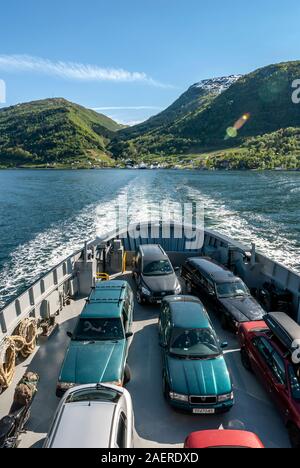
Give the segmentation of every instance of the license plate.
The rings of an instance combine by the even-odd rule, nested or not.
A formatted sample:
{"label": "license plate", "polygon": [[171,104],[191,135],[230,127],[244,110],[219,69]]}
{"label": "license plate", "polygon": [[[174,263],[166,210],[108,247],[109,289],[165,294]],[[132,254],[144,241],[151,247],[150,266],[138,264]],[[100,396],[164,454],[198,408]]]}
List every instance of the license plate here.
{"label": "license plate", "polygon": [[215,409],[193,409],[193,413],[196,414],[215,414]]}

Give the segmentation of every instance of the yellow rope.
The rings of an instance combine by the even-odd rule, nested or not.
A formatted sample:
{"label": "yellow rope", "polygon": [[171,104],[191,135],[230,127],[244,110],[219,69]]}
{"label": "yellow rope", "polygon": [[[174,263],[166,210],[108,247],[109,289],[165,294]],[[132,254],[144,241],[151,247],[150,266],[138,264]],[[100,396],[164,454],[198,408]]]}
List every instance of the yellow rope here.
{"label": "yellow rope", "polygon": [[9,387],[14,377],[15,371],[15,362],[17,353],[16,348],[14,341],[11,337],[5,339],[0,351],[0,384],[1,388],[5,389]]}
{"label": "yellow rope", "polygon": [[20,353],[23,358],[26,358],[35,351],[37,334],[38,333],[36,320],[31,318],[27,318],[19,324],[16,330],[16,335],[6,338],[0,348],[0,386],[3,390],[9,387],[14,377],[16,364],[16,356]]}
{"label": "yellow rope", "polygon": [[21,322],[17,329],[16,338],[17,342],[21,338],[23,342],[23,346],[19,351],[24,359],[26,358],[34,352],[36,346],[37,330],[37,324],[35,319],[27,318]]}

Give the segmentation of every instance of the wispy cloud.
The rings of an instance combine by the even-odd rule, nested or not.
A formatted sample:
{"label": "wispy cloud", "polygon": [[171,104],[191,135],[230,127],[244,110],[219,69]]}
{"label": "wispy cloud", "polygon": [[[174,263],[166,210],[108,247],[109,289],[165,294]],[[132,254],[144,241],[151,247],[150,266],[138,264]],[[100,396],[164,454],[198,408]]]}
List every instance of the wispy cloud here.
{"label": "wispy cloud", "polygon": [[143,72],[131,72],[123,69],[113,68],[103,68],[96,65],[85,64],[73,62],[53,61],[28,55],[0,55],[0,70],[8,72],[21,72],[40,73],[48,75],[56,76],[67,79],[82,81],[95,81],[126,82],[140,82],[154,86],[167,88],[172,86],[161,83],[155,80]]}
{"label": "wispy cloud", "polygon": [[143,122],[145,121],[143,120],[127,120],[117,119],[117,122],[122,125],[129,126],[134,126],[142,123]]}
{"label": "wispy cloud", "polygon": [[164,109],[162,107],[154,106],[110,106],[106,107],[96,107],[92,109],[95,111],[102,111],[121,110],[160,110]]}

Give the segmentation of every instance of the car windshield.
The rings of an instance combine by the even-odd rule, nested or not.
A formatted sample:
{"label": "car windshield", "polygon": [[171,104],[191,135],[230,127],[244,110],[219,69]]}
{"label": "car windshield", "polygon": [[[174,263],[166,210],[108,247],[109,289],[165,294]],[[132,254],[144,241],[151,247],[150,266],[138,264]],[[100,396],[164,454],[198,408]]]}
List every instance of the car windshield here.
{"label": "car windshield", "polygon": [[95,318],[81,318],[79,321],[72,340],[79,341],[86,341],[119,340],[124,339],[124,331],[121,319],[119,318],[111,318],[107,319],[101,318],[93,319]]}
{"label": "car windshield", "polygon": [[171,264],[169,260],[157,260],[159,261],[154,261],[145,265],[143,273],[146,276],[153,276],[168,275],[173,273],[173,269]]}
{"label": "car windshield", "polygon": [[71,393],[69,397],[67,398],[66,403],[87,402],[93,401],[102,402],[110,402],[117,403],[121,395],[117,391],[104,387],[98,390],[96,388],[92,388],[80,390],[76,392]]}
{"label": "car windshield", "polygon": [[289,375],[292,393],[294,399],[298,401],[300,401],[300,366],[293,365],[289,365]]}
{"label": "car windshield", "polygon": [[172,334],[170,344],[170,353],[179,356],[190,358],[196,357],[201,358],[206,358],[220,355],[221,351],[216,337],[213,331],[209,328],[201,329],[183,329],[175,328]]}
{"label": "car windshield", "polygon": [[239,296],[247,296],[250,294],[248,289],[246,285],[241,281],[237,281],[235,282],[223,283],[217,284],[217,293],[220,298],[232,297]]}

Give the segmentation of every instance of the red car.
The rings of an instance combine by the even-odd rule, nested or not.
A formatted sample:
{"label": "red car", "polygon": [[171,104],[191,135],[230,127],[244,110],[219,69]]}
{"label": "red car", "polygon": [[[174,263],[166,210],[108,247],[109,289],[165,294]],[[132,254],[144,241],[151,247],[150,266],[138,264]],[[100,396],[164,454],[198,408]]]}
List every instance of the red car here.
{"label": "red car", "polygon": [[267,314],[264,321],[242,324],[239,329],[238,335],[241,348],[241,356],[243,364],[246,369],[255,373],[271,396],[282,414],[287,428],[289,432],[291,442],[293,447],[300,448],[300,365],[295,358],[295,342],[300,339],[300,326],[287,315],[279,312]]}
{"label": "red car", "polygon": [[198,449],[221,448],[236,448],[259,449],[265,448],[259,438],[254,434],[246,431],[226,430],[209,430],[207,431],[195,432],[189,435],[185,441],[184,448],[189,449]]}

